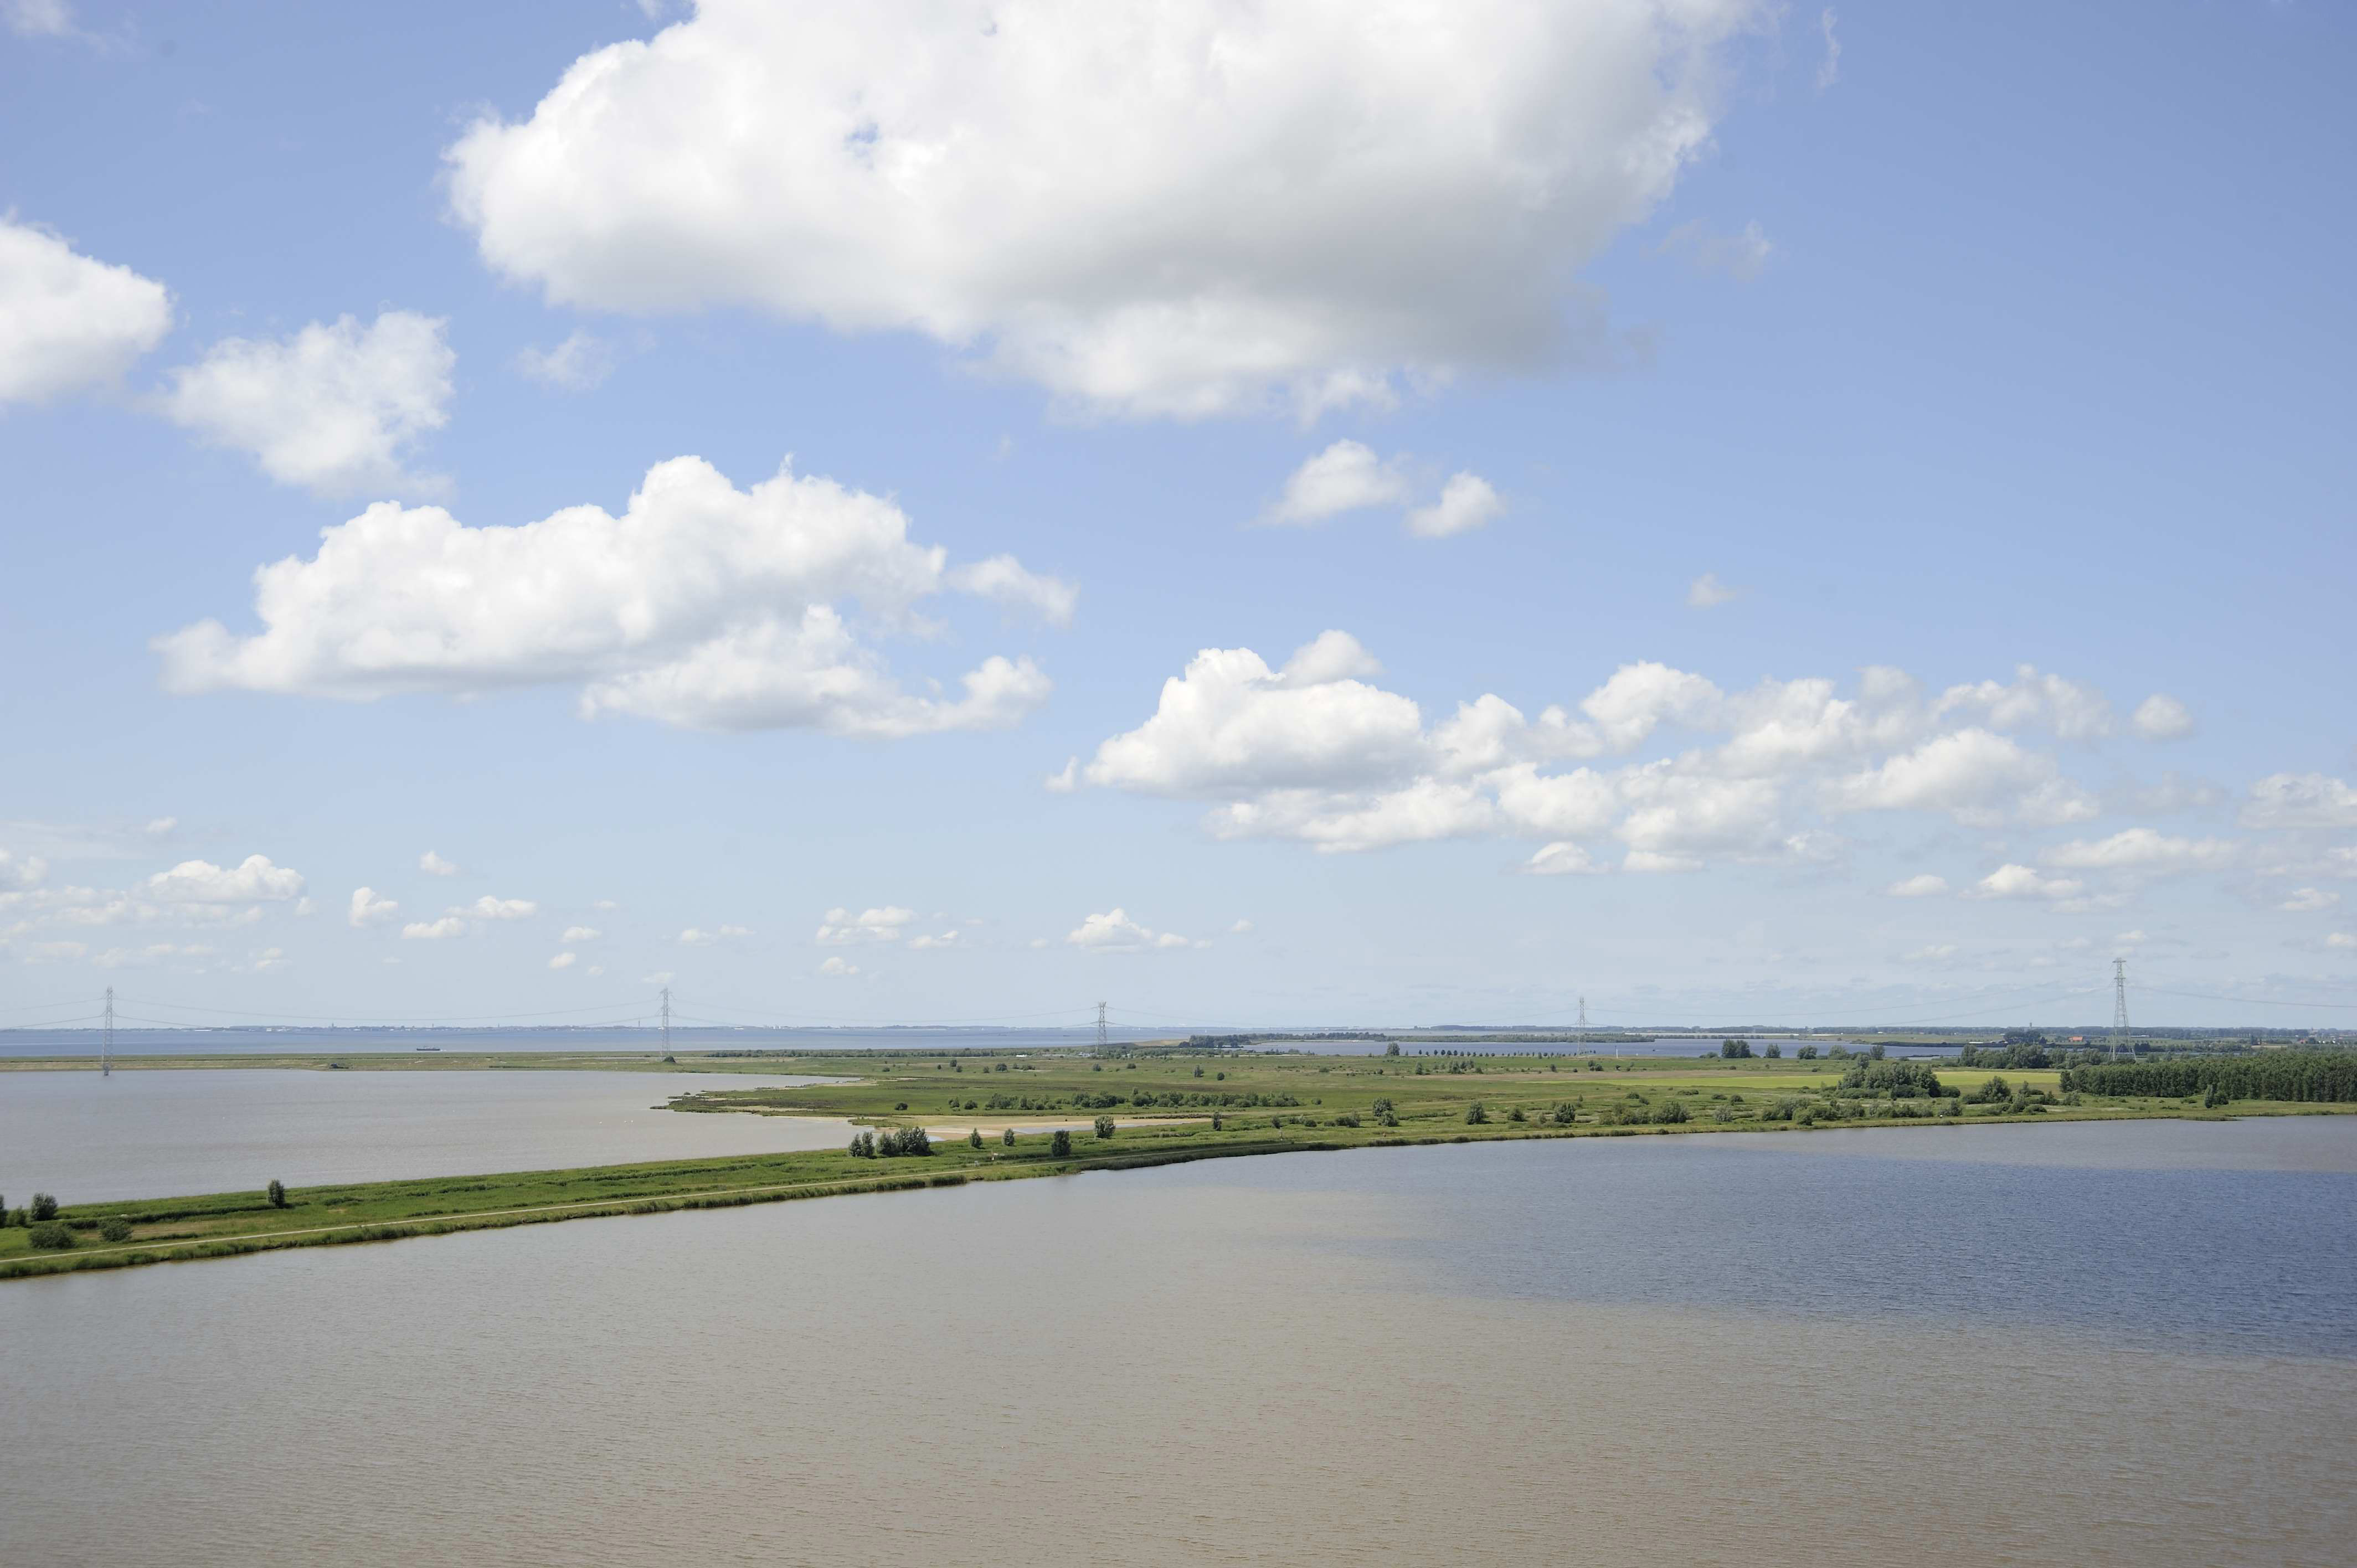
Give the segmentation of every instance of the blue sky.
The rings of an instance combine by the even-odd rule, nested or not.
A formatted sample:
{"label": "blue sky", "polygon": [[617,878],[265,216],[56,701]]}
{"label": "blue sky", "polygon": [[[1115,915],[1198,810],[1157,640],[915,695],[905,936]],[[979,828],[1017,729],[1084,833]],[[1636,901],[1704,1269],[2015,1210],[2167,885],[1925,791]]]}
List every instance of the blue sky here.
{"label": "blue sky", "polygon": [[[0,996],[19,1022],[73,1015],[99,988],[253,1015],[628,1015],[661,983],[745,1021],[985,1019],[1114,1004],[1140,1022],[1555,1021],[1584,993],[1598,1021],[2106,1021],[2110,958],[2128,955],[2145,1021],[2357,1025],[2357,701],[2346,674],[2352,526],[2347,92],[2357,24],[2331,5],[1818,8],[1469,5],[1441,38],[1383,7],[1308,7],[1276,23],[1233,5],[1091,6],[813,7],[119,5],[0,5],[0,576],[9,757],[0,813]],[[696,481],[621,525],[565,509],[623,515],[651,469],[692,456]],[[280,561],[285,598],[264,617],[253,574]]]}

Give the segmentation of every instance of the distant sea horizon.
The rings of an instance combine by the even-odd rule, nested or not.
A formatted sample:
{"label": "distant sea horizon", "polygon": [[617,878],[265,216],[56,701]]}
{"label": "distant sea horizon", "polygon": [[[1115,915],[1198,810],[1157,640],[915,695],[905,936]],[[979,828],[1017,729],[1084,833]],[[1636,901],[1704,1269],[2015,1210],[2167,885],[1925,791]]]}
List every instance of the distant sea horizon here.
{"label": "distant sea horizon", "polygon": [[[175,1028],[116,1028],[112,1047],[115,1057],[261,1054],[344,1054],[623,1051],[660,1055],[662,1036],[659,1028],[640,1026],[225,1026]],[[1058,1028],[907,1025],[788,1026],[673,1026],[669,1039],[673,1051],[839,1051],[1071,1048],[1094,1044],[1094,1026]],[[1484,1026],[1453,1025],[1349,1032],[1345,1025],[1323,1030],[1276,1030],[1266,1047],[1325,1055],[1372,1055],[1396,1038],[1406,1051],[1444,1049],[1454,1042],[1436,1036],[1480,1031]],[[95,1028],[0,1028],[0,1058],[91,1057],[102,1054],[102,1032]],[[1716,1055],[1722,1031],[1654,1037],[1621,1036],[1590,1041],[1583,1048],[1600,1051],[1646,1049],[1657,1055]],[[1233,1027],[1144,1029],[1113,1026],[1106,1036],[1119,1045],[1184,1037],[1190,1034],[1235,1036]],[[1900,1055],[1953,1055],[1954,1046],[1909,1045]],[[1732,1031],[1751,1040],[1798,1037],[1797,1032]],[[1571,1041],[1534,1038],[1532,1046],[1574,1054]],[[1822,1047],[1849,1042],[1831,1036],[1810,1036]]]}

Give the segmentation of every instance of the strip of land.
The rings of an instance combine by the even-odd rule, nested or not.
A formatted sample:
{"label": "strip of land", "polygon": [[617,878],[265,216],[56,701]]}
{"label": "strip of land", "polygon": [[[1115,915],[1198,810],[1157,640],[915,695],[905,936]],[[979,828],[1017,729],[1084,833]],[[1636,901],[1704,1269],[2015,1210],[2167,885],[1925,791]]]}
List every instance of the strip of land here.
{"label": "strip of land", "polygon": [[[1959,1069],[1935,1063],[1501,1056],[1327,1058],[1210,1053],[965,1052],[946,1055],[871,1054],[711,1060],[683,1054],[676,1069],[833,1075],[829,1083],[730,1089],[709,1079],[672,1102],[681,1112],[821,1115],[889,1128],[937,1129],[931,1154],[879,1158],[828,1150],[299,1188],[274,1205],[263,1191],[63,1207],[49,1230],[17,1222],[0,1230],[0,1279],[593,1218],[713,1208],[1285,1153],[1512,1139],[1817,1131],[1879,1126],[1932,1129],[1996,1121],[2026,1122],[2357,1112],[2357,1104],[2189,1095],[2082,1093],[2053,1070]],[[1050,1133],[967,1138],[972,1127],[1080,1122],[1060,1153]],[[318,1058],[273,1064],[331,1069]],[[516,1065],[552,1066],[534,1053]],[[248,1065],[239,1057],[200,1065]]]}

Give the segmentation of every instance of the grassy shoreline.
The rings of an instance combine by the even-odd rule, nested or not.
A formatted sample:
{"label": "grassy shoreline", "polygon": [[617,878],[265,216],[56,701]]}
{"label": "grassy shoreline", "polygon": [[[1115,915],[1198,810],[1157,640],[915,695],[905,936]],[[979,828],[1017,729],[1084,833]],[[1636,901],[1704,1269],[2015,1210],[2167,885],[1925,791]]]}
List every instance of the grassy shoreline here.
{"label": "grassy shoreline", "polygon": [[[2035,1122],[2348,1113],[2357,1106],[2244,1101],[2210,1111],[2174,1098],[2056,1100],[2054,1071],[2003,1074],[2015,1098],[1977,1104],[1863,1097],[1837,1087],[1843,1062],[1654,1058],[1596,1061],[1572,1057],[1340,1058],[1183,1056],[1093,1058],[1083,1053],[902,1054],[703,1062],[689,1054],[667,1071],[830,1076],[834,1082],[731,1089],[707,1079],[672,1101],[681,1112],[815,1115],[887,1125],[957,1129],[928,1155],[864,1160],[835,1149],[326,1186],[295,1190],[283,1208],[253,1191],[65,1207],[73,1246],[37,1251],[23,1225],[0,1230],[0,1280],[552,1222],[1152,1166],[1202,1159],[1474,1142]],[[968,1144],[965,1126],[1031,1115],[1085,1121],[1115,1111],[1157,1123],[1125,1126],[1110,1140],[1079,1133],[1063,1157],[1045,1134]],[[1946,1068],[1943,1083],[1976,1094],[1993,1074]],[[582,1065],[642,1070],[643,1058]],[[113,1221],[130,1234],[110,1243],[99,1232]],[[215,1058],[207,1065],[246,1065],[247,1058]]]}

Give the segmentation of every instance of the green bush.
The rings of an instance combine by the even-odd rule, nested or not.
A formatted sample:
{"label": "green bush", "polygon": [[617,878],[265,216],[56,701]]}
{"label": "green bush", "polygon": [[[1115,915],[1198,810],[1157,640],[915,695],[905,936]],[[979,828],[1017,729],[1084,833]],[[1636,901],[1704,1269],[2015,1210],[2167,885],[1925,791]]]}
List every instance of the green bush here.
{"label": "green bush", "polygon": [[1072,1144],[1070,1130],[1059,1129],[1052,1133],[1050,1148],[1051,1156],[1058,1158],[1069,1158],[1072,1153]]}
{"label": "green bush", "polygon": [[919,1125],[887,1130],[876,1143],[876,1153],[884,1157],[930,1155],[934,1152],[926,1130]]}
{"label": "green bush", "polygon": [[65,1225],[53,1219],[30,1225],[29,1241],[32,1247],[42,1250],[59,1251],[70,1249],[75,1243],[72,1231]]}
{"label": "green bush", "polygon": [[1109,1140],[1115,1135],[1115,1122],[1110,1116],[1099,1115],[1094,1119],[1093,1129],[1096,1137],[1102,1140]]}
{"label": "green bush", "polygon": [[1017,1139],[1016,1130],[1011,1126],[1003,1129],[1002,1139],[1004,1146],[1012,1147],[1016,1144]]}
{"label": "green bush", "polygon": [[985,1146],[983,1135],[977,1127],[970,1131],[967,1142],[970,1148],[976,1150],[980,1150]]}
{"label": "green bush", "polygon": [[1654,1121],[1659,1123],[1671,1124],[1684,1123],[1689,1121],[1689,1113],[1682,1101],[1673,1099],[1654,1114]]}
{"label": "green bush", "polygon": [[1486,1108],[1481,1102],[1476,1101],[1469,1105],[1465,1113],[1464,1120],[1467,1124],[1485,1124],[1489,1119]]}
{"label": "green bush", "polygon": [[132,1233],[132,1226],[120,1217],[110,1217],[101,1222],[99,1229],[100,1234],[103,1240],[111,1243],[121,1243],[128,1240]]}
{"label": "green bush", "polygon": [[877,1154],[877,1138],[873,1130],[862,1130],[855,1133],[849,1144],[848,1152],[854,1158],[874,1158]]}
{"label": "green bush", "polygon": [[27,1214],[27,1224],[37,1224],[56,1219],[60,1207],[54,1195],[37,1193],[33,1196]]}
{"label": "green bush", "polygon": [[282,1208],[289,1207],[286,1190],[281,1181],[274,1177],[267,1184],[265,1193],[268,1201],[272,1207]]}
{"label": "green bush", "polygon": [[1918,1062],[1889,1062],[1871,1058],[1855,1060],[1840,1080],[1838,1089],[1845,1093],[1860,1093],[1896,1100],[1941,1097],[1945,1091],[1935,1073]]}

